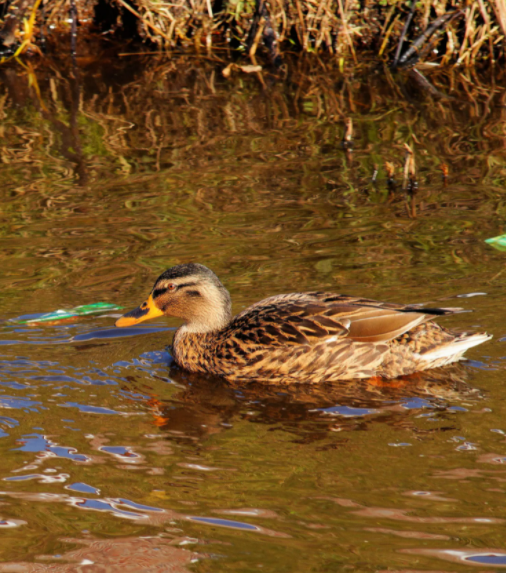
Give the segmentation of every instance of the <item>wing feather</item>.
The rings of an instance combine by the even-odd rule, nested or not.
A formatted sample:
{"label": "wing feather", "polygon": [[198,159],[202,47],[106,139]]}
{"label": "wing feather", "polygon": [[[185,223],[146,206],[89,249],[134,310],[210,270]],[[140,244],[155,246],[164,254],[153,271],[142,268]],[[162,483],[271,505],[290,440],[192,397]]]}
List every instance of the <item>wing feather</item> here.
{"label": "wing feather", "polygon": [[277,346],[312,345],[323,342],[328,339],[330,343],[348,338],[356,342],[378,343],[391,340],[407,332],[416,326],[439,315],[450,314],[460,309],[431,309],[425,314],[423,308],[415,305],[401,305],[342,295],[314,292],[316,293],[296,293],[271,297],[253,305],[235,317],[227,329],[230,335],[250,344]]}

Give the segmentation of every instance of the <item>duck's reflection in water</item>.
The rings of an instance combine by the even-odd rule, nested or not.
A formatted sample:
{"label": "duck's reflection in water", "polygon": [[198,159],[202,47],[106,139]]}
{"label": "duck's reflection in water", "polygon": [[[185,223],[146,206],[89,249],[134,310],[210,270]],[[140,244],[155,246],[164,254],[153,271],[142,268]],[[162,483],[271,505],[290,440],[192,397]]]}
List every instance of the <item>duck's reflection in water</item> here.
{"label": "duck's reflection in water", "polygon": [[344,431],[366,429],[373,422],[380,422],[420,432],[431,432],[431,429],[421,430],[413,418],[425,417],[433,421],[445,422],[444,426],[435,423],[434,432],[453,428],[454,410],[465,410],[462,404],[477,403],[483,398],[481,392],[468,384],[470,369],[465,365],[455,365],[388,381],[371,380],[349,381],[325,384],[297,384],[286,386],[252,383],[242,386],[234,386],[221,379],[193,375],[176,368],[170,370],[171,379],[182,388],[170,400],[162,401],[155,397],[150,401],[156,424],[175,439],[203,440],[208,436],[225,430],[243,419],[299,434],[305,442],[321,439],[330,431]]}

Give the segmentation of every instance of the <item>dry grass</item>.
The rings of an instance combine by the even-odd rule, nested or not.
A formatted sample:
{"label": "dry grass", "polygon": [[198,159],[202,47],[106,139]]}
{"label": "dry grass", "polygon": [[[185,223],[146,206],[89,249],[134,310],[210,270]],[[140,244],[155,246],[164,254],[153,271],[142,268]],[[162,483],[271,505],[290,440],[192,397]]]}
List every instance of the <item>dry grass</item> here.
{"label": "dry grass", "polygon": [[[357,63],[357,51],[364,48],[390,60],[396,50],[408,12],[404,1],[390,0],[383,6],[376,2],[359,2],[355,0],[272,0],[266,5],[272,26],[280,44],[287,50],[292,46],[306,53],[330,53]],[[502,55],[506,30],[506,0],[473,0],[469,2],[458,0],[422,0],[416,8],[404,50],[438,18],[445,20],[445,16],[463,10],[462,18],[448,19],[420,46],[425,59],[444,64],[450,63],[469,65],[485,59],[493,62]],[[142,0],[138,7],[142,33],[164,48],[192,42],[196,45],[210,47],[214,38],[234,40],[241,46],[246,47],[250,26],[256,7],[256,1],[227,0],[221,12],[214,12],[211,0],[177,0],[171,4],[157,0]],[[110,0],[121,3],[126,0]],[[262,33],[260,28],[256,41]],[[154,33],[155,28],[162,32]]]}
{"label": "dry grass", "polygon": [[[398,46],[410,8],[404,0],[386,0],[382,3],[372,1],[342,0],[230,0],[107,0],[112,8],[118,11],[116,21],[108,27],[111,33],[120,29],[127,15],[134,16],[137,21],[137,30],[141,38],[157,45],[159,50],[167,51],[177,47],[203,49],[210,53],[214,49],[233,46],[248,53],[253,60],[266,40],[267,31],[271,31],[283,51],[295,50],[307,53],[332,54],[339,58],[342,64],[358,62],[357,53],[364,51],[391,61]],[[472,65],[485,60],[493,64],[504,55],[506,27],[506,0],[420,0],[413,11],[413,20],[407,30],[402,50],[404,54],[410,49],[417,58],[440,64]],[[69,0],[45,0],[43,16],[40,9],[37,14],[39,30],[44,16],[44,29],[68,29]],[[92,10],[99,0],[77,0],[79,17],[82,23],[98,21]],[[17,38],[22,41],[23,20],[28,18],[33,2],[29,2],[24,14],[19,15]],[[104,4],[97,13],[100,22]],[[251,29],[256,18],[253,34]],[[15,0],[13,7],[21,1]]]}

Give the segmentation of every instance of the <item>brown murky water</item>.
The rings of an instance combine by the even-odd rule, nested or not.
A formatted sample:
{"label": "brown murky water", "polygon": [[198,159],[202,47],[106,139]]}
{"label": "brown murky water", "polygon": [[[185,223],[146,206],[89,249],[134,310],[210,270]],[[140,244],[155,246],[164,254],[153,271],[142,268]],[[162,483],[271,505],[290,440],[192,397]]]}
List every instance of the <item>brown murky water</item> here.
{"label": "brown murky water", "polygon": [[[18,65],[0,70],[1,166],[0,177],[0,398],[1,414],[0,571],[163,571],[180,572],[433,571],[497,570],[506,566],[506,396],[504,352],[506,255],[483,241],[505,232],[506,92],[502,78],[478,77],[467,71],[431,73],[426,89],[415,77],[388,78],[380,69],[354,77],[308,62],[292,63],[285,78],[236,75],[225,81],[219,63],[191,58],[169,61],[130,59],[80,63],[77,71],[54,62],[38,69]],[[470,360],[455,367],[378,385],[364,383],[274,388],[257,385],[233,389],[218,380],[192,377],[172,366],[168,348],[176,322],[160,321],[135,329],[114,329],[115,311],[60,323],[18,324],[14,319],[100,301],[132,307],[143,300],[160,271],[187,260],[210,266],[230,289],[236,311],[270,294],[320,288],[400,302],[441,301],[473,311],[443,320],[447,326],[487,329],[495,339],[468,352]],[[412,203],[401,190],[388,191],[384,163],[391,162],[401,183],[405,141],[415,148],[419,188]],[[348,116],[354,120],[354,151],[342,150],[343,122]],[[450,169],[446,186],[441,178],[441,163]]]}

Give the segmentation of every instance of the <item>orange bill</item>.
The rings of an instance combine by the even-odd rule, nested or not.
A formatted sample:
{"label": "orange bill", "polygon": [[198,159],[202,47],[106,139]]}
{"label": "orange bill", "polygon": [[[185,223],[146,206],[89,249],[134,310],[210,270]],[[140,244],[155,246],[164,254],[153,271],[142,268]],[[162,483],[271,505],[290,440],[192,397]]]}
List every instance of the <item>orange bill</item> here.
{"label": "orange bill", "polygon": [[116,327],[125,327],[134,325],[144,321],[163,316],[163,312],[156,306],[151,294],[147,300],[135,309],[126,313],[116,321]]}

